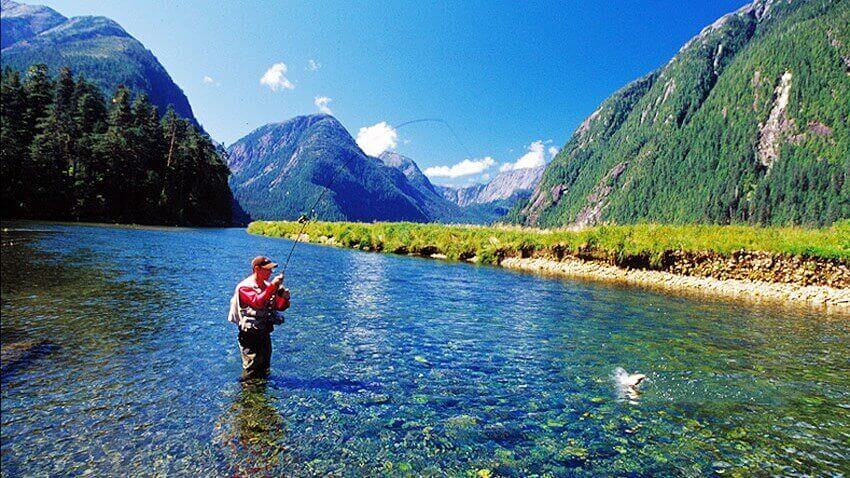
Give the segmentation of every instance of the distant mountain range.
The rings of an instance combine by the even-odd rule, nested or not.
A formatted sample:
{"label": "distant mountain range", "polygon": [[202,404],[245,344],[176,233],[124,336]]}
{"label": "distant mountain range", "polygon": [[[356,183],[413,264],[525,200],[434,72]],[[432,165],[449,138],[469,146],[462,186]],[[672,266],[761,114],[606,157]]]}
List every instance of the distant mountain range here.
{"label": "distant mountain range", "polygon": [[758,0],[715,21],[683,46],[666,65],[629,84],[609,97],[575,130],[571,139],[547,168],[533,195],[510,213],[513,220],[530,225],[555,226],[644,221],[823,225],[850,215],[850,0]]}
{"label": "distant mountain range", "polygon": [[[375,159],[362,152],[346,129],[334,117],[327,115],[298,116],[285,122],[262,126],[228,147],[228,165],[231,170],[230,184],[239,205],[252,219],[295,219],[304,214],[327,220],[442,222],[489,222],[507,213],[518,192],[510,189],[510,181],[499,181],[494,188],[482,187],[477,200],[461,205],[444,195],[448,188],[434,186],[413,160],[395,152],[385,152]],[[504,178],[523,178],[514,182],[529,191],[535,185],[528,182],[541,173],[527,174],[517,171]],[[308,211],[317,200],[318,204],[314,211]]]}
{"label": "distant mountain range", "polygon": [[443,186],[435,186],[442,196],[451,202],[461,206],[468,223],[491,223],[501,219],[508,214],[515,205],[520,201],[528,198],[539,181],[545,168],[542,166],[537,168],[528,168],[501,172],[488,182],[461,187]]}
{"label": "distant mountain range", "polygon": [[467,206],[477,204],[485,204],[500,201],[511,201],[520,198],[528,198],[542,176],[545,166],[534,168],[528,168],[501,172],[488,182],[464,187],[436,186],[441,194],[450,201],[461,206]]}
{"label": "distant mountain range", "polygon": [[47,7],[22,4],[9,0],[2,0],[2,12],[0,16],[0,30],[2,34],[2,50],[0,60],[2,66],[24,71],[31,65],[41,63],[46,64],[54,75],[60,67],[69,66],[75,75],[81,75],[97,84],[107,95],[111,95],[121,84],[137,92],[145,92],[163,114],[170,104],[177,114],[199,126],[188,100],[183,92],[174,82],[155,56],[113,20],[99,16],[82,16],[69,19]]}

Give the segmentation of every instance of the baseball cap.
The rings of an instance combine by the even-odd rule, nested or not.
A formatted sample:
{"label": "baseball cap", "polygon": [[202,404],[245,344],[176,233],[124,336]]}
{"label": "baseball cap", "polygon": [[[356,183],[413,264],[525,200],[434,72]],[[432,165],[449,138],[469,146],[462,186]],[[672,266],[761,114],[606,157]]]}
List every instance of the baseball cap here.
{"label": "baseball cap", "polygon": [[260,267],[266,269],[274,269],[278,265],[265,256],[256,256],[251,262],[252,267]]}

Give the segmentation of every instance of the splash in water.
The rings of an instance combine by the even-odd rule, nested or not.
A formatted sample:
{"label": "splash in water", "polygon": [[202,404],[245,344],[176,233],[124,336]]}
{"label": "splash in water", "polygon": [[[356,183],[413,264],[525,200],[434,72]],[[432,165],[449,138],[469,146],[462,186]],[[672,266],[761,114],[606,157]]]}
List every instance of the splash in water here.
{"label": "splash in water", "polygon": [[613,375],[618,391],[618,396],[621,398],[630,400],[632,402],[636,401],[640,394],[637,387],[646,379],[645,375],[640,373],[630,374],[622,367],[617,367],[614,371]]}

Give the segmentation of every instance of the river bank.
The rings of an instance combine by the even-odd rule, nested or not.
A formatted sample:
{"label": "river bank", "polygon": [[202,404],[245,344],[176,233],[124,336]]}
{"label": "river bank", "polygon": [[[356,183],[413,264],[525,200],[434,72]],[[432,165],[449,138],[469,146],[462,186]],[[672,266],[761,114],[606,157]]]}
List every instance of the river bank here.
{"label": "river bank", "polygon": [[[675,293],[693,294],[754,302],[770,302],[806,306],[850,315],[850,223],[845,222],[826,229],[768,228],[741,226],[665,226],[659,225],[605,226],[574,231],[400,223],[308,223],[301,237],[301,241],[349,248],[486,264],[550,275],[625,284]],[[250,233],[295,239],[303,225],[293,222],[254,222],[247,228]]]}
{"label": "river bank", "polygon": [[789,284],[737,279],[718,279],[711,277],[680,275],[659,271],[627,269],[601,264],[576,260],[553,261],[544,259],[526,258],[506,258],[500,263],[502,267],[556,276],[608,282],[641,287],[672,293],[685,293],[689,295],[708,297],[720,297],[751,302],[787,303],[825,309],[850,315],[850,290],[825,286]]}

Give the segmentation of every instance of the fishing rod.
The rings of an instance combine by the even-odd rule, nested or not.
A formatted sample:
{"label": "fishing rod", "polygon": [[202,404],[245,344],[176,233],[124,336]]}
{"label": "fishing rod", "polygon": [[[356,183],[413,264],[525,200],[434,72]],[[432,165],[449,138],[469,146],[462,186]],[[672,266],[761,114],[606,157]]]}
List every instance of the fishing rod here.
{"label": "fishing rod", "polygon": [[[414,124],[428,122],[435,122],[444,125],[449,131],[457,142],[466,150],[468,157],[472,158],[472,154],[448,122],[439,118],[421,118],[400,123],[392,127],[393,130],[397,130],[403,127]],[[337,176],[341,171],[356,155],[352,155],[338,167],[332,176],[330,181],[321,192],[310,211],[314,212],[324,195],[330,188]],[[288,254],[282,271],[285,273],[296,246],[297,246],[310,219],[303,215],[298,220],[303,224]]]}
{"label": "fishing rod", "polygon": [[[356,155],[352,155],[344,162],[340,165],[331,177],[330,181],[321,192],[310,211],[315,212],[315,209],[318,205],[324,195],[330,188],[339,173]],[[310,220],[303,215],[298,220],[303,224],[289,252],[282,271],[285,273],[295,248],[299,242],[306,227]]]}

